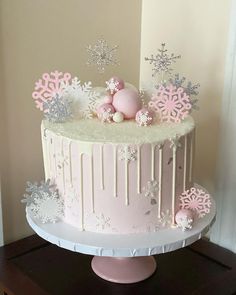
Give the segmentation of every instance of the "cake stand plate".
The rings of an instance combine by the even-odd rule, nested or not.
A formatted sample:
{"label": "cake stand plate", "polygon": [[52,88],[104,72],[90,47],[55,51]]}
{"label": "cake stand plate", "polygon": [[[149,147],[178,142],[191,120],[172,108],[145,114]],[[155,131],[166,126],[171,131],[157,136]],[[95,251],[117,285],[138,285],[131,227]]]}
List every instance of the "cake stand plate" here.
{"label": "cake stand plate", "polygon": [[26,217],[29,224],[32,228],[39,236],[48,241],[61,247],[71,251],[78,252],[95,256],[92,261],[92,267],[95,273],[107,280],[115,282],[128,283],[140,281],[152,275],[156,268],[156,263],[153,257],[147,257],[149,256],[173,251],[191,244],[201,238],[210,228],[214,222],[216,213],[215,202],[211,199],[212,203],[211,212],[202,218],[195,221],[192,229],[185,232],[178,228],[170,228],[161,230],[157,232],[123,235],[115,234],[108,234],[80,231],[76,228],[62,221],[55,223],[44,224],[33,216],[32,212],[26,206]]}

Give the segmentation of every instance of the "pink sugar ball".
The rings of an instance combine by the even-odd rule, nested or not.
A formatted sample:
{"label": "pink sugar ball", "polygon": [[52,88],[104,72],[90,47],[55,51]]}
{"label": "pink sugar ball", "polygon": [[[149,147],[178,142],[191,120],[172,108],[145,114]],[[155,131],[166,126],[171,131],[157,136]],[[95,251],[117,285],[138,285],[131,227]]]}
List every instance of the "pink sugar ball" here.
{"label": "pink sugar ball", "polygon": [[184,231],[187,229],[191,229],[194,219],[194,215],[192,211],[188,209],[181,209],[176,213],[175,220],[177,225]]}
{"label": "pink sugar ball", "polygon": [[141,126],[147,126],[152,124],[154,117],[154,113],[148,109],[147,108],[143,108],[137,112],[136,115],[135,119],[138,125]]}
{"label": "pink sugar ball", "polygon": [[123,113],[125,119],[134,119],[135,117],[137,112],[141,109],[142,105],[138,92],[137,92],[132,89],[122,89],[114,94],[113,99],[113,106],[115,107],[116,111]]}
{"label": "pink sugar ball", "polygon": [[124,81],[120,78],[115,76],[113,77],[112,77],[106,82],[107,86],[106,90],[110,92],[110,94],[114,94],[118,91],[124,88]]}
{"label": "pink sugar ball", "polygon": [[108,110],[110,109],[112,113],[115,113],[115,109],[112,104],[107,103],[103,103],[105,104],[100,105],[97,110],[98,115],[99,114],[103,113],[103,112]]}
{"label": "pink sugar ball", "polygon": [[111,104],[113,100],[113,97],[111,95],[107,95],[104,99],[104,103]]}

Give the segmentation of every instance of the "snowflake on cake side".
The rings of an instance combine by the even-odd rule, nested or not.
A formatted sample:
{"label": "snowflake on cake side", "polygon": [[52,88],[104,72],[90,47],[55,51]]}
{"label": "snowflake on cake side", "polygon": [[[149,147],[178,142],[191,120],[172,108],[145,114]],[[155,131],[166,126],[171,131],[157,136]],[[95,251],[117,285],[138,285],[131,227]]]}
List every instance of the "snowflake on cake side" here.
{"label": "snowflake on cake side", "polygon": [[51,194],[55,189],[55,185],[53,184],[52,183],[50,179],[46,180],[48,181],[41,181],[40,183],[36,182],[32,183],[29,181],[27,181],[26,194],[23,195],[23,199],[21,201],[22,203],[26,203],[27,206],[31,205],[36,197],[41,197],[43,193]]}
{"label": "snowflake on cake side", "polygon": [[52,100],[55,96],[56,94],[60,95],[62,90],[61,83],[64,82],[68,82],[71,78],[71,74],[67,73],[63,73],[58,71],[56,71],[49,73],[45,73],[43,74],[41,79],[38,80],[35,84],[35,90],[32,94],[33,99],[35,100],[36,106],[38,108],[42,111],[44,110],[43,108],[43,104],[49,100]]}
{"label": "snowflake on cake side", "polygon": [[159,189],[158,186],[158,182],[155,180],[151,181],[148,181],[146,187],[143,188],[144,192],[144,196],[146,197],[155,198],[157,194]]}
{"label": "snowflake on cake side", "polygon": [[64,206],[63,202],[59,197],[56,191],[50,194],[48,194],[44,192],[39,198],[39,196],[34,199],[34,203],[32,203],[29,207],[29,208],[34,214],[34,216],[42,221],[42,223],[50,222],[54,223],[64,216]]}
{"label": "snowflake on cake side", "polygon": [[185,90],[181,87],[178,88],[170,83],[168,86],[161,85],[153,95],[149,103],[149,107],[159,114],[161,122],[172,122],[177,123],[184,119],[188,115],[190,111],[192,106],[190,102],[189,97],[184,91]]}
{"label": "snowflake on cake side", "polygon": [[159,219],[158,220],[161,226],[165,228],[165,227],[169,227],[172,223],[172,214],[171,214],[169,209],[166,210],[161,212],[161,215]]}
{"label": "snowflake on cake side", "polygon": [[194,187],[192,187],[192,188],[183,192],[180,196],[180,208],[183,209],[189,209],[196,213],[199,218],[203,217],[210,212],[211,204],[211,202],[210,195],[202,190]]}
{"label": "snowflake on cake side", "polygon": [[135,161],[136,159],[136,155],[137,151],[134,147],[130,146],[127,145],[127,146],[120,147],[118,150],[119,158],[120,161],[127,161],[125,162]]}
{"label": "snowflake on cake side", "polygon": [[117,45],[112,47],[109,47],[108,42],[103,39],[99,39],[95,45],[94,46],[90,45],[87,46],[87,50],[89,57],[87,63],[87,65],[95,65],[100,73],[104,73],[105,72],[105,68],[110,65],[116,65],[118,64],[117,60],[115,56],[115,52],[117,51],[118,47]]}
{"label": "snowflake on cake side", "polygon": [[70,101],[72,101],[75,106],[75,107],[78,111],[78,116],[84,118],[89,119],[93,118],[93,114],[94,114],[98,105],[99,94],[94,91],[93,91],[91,82],[85,82],[82,84],[78,77],[74,77],[71,81],[61,81],[62,96]]}
{"label": "snowflake on cake side", "polygon": [[106,229],[106,228],[111,226],[110,221],[111,220],[108,216],[107,218],[102,212],[100,215],[96,215],[97,222],[96,227],[102,230]]}

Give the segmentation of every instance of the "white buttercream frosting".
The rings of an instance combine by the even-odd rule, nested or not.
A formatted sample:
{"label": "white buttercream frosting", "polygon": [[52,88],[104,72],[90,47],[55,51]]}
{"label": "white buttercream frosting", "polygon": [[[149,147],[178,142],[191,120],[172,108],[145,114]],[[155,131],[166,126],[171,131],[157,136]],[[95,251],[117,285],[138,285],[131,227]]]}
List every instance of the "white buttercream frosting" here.
{"label": "white buttercream frosting", "polygon": [[84,119],[71,121],[64,123],[52,123],[46,120],[42,120],[42,127],[51,131],[61,136],[76,140],[88,142],[119,143],[134,143],[138,144],[145,143],[151,143],[162,142],[176,136],[182,136],[192,131],[195,125],[193,118],[189,116],[180,123],[164,123],[156,124],[146,127],[139,127],[135,121],[130,120],[124,121],[118,124],[116,123],[102,123],[97,119],[88,120]]}

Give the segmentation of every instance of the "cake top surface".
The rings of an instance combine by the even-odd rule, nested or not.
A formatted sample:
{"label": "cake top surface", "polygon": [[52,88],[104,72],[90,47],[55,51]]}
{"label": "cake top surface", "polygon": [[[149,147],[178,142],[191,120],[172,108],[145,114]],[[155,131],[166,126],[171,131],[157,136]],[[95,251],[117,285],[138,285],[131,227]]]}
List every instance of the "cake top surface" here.
{"label": "cake top surface", "polygon": [[42,120],[42,127],[47,130],[51,131],[61,136],[71,139],[88,142],[121,143],[149,143],[162,142],[165,140],[173,138],[176,136],[182,136],[192,131],[195,125],[193,118],[190,115],[181,122],[177,124],[164,122],[157,125],[153,125],[146,128],[139,127],[133,120],[126,120],[119,124],[103,124],[97,119],[89,120],[85,119],[69,121],[64,123],[53,123],[47,120]]}

